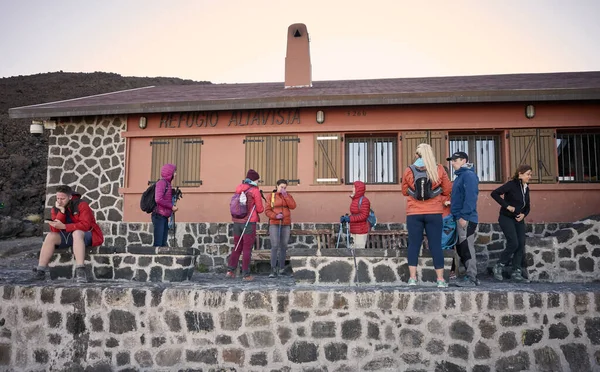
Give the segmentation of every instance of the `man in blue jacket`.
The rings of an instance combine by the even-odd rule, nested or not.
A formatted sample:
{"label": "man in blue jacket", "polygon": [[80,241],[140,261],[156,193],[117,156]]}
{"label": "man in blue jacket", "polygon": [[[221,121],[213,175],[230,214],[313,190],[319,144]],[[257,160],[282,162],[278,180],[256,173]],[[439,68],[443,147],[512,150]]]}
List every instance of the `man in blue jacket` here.
{"label": "man in blue jacket", "polygon": [[478,222],[477,205],[479,180],[477,175],[474,171],[472,163],[468,163],[468,155],[464,152],[459,151],[452,154],[446,161],[451,161],[456,178],[453,183],[451,198],[451,213],[454,217],[457,223],[457,227],[458,239],[456,249],[461,261],[466,266],[466,275],[458,279],[456,284],[459,286],[476,286],[480,284],[476,276],[477,274],[476,254],[474,246],[475,238],[475,233]]}

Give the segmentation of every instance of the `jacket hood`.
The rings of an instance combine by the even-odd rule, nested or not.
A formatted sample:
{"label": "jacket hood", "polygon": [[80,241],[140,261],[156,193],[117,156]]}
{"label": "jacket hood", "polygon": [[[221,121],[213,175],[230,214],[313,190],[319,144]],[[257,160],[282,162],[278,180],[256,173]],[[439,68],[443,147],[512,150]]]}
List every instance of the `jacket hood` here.
{"label": "jacket hood", "polygon": [[164,166],[161,169],[161,178],[165,179],[170,182],[172,181],[173,177],[173,176],[176,171],[177,170],[176,165],[167,163],[169,164],[162,165]]}
{"label": "jacket hood", "polygon": [[365,184],[361,181],[355,181],[354,183],[355,191],[354,198],[358,198],[363,197],[366,191],[366,188]]}
{"label": "jacket hood", "polygon": [[453,173],[456,175],[458,175],[464,172],[469,172],[467,171],[474,172],[474,165],[471,163],[467,163]]}

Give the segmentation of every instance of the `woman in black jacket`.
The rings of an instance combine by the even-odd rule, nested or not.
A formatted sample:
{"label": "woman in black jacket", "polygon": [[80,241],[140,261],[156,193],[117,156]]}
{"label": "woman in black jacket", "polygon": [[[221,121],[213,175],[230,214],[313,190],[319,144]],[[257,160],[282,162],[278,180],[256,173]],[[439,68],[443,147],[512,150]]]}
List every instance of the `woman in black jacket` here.
{"label": "woman in black jacket", "polygon": [[503,280],[503,275],[504,267],[508,265],[512,265],[512,270],[511,279],[517,282],[529,282],[523,275],[522,267],[525,268],[525,233],[526,229],[524,218],[530,213],[530,206],[529,189],[528,184],[532,175],[532,167],[529,165],[520,165],[517,169],[511,180],[506,183],[492,192],[491,195],[497,203],[501,205],[499,217],[498,221],[506,239],[506,246],[493,270],[495,279],[499,280]]}

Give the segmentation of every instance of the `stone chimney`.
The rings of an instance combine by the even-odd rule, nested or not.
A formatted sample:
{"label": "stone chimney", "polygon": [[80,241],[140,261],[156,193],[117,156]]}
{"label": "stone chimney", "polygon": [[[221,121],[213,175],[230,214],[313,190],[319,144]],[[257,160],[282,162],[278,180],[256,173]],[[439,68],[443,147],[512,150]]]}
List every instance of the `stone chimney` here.
{"label": "stone chimney", "polygon": [[312,70],[310,58],[309,39],[306,25],[300,23],[290,25],[287,34],[287,47],[285,63],[285,89],[289,88],[312,87]]}

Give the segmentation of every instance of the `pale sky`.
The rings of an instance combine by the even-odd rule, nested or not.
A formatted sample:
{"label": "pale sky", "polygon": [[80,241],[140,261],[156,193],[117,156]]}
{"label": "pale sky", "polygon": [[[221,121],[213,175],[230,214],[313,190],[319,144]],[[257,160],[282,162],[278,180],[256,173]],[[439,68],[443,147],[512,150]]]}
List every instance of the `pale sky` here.
{"label": "pale sky", "polygon": [[294,23],[306,23],[310,37],[313,80],[333,80],[544,72],[583,71],[600,71],[600,0],[369,0],[295,0],[76,0],[0,0],[0,77],[60,71],[71,72],[112,72],[127,76],[161,76],[210,81],[216,83],[283,82],[287,27]]}

